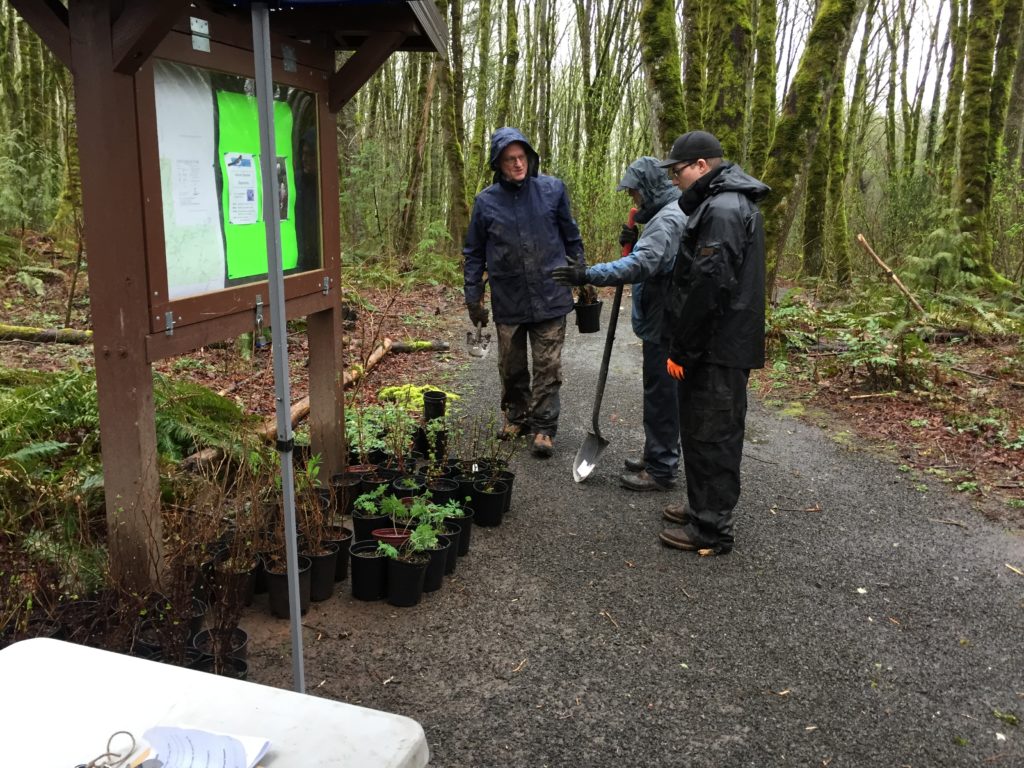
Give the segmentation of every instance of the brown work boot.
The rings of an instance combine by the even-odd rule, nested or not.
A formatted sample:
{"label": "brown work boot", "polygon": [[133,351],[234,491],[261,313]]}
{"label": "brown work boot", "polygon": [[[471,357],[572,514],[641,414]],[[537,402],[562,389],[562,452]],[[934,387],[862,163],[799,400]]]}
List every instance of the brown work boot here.
{"label": "brown work boot", "polygon": [[697,551],[699,548],[698,544],[692,539],[683,528],[666,528],[659,534],[659,538],[664,545],[684,551]]}
{"label": "brown work boot", "polygon": [[526,428],[521,425],[518,425],[507,421],[497,434],[498,440],[514,440],[526,434]]}
{"label": "brown work boot", "polygon": [[666,506],[663,510],[662,517],[667,521],[683,525],[691,521],[692,516],[687,504],[683,503],[674,503]]}
{"label": "brown work boot", "polygon": [[626,488],[635,491],[668,491],[673,489],[674,483],[669,480],[661,480],[651,475],[645,470],[633,473],[627,473],[620,476],[620,484]]}
{"label": "brown work boot", "polygon": [[532,451],[534,455],[540,458],[549,458],[553,453],[553,439],[548,435],[541,433],[537,433],[532,444]]}

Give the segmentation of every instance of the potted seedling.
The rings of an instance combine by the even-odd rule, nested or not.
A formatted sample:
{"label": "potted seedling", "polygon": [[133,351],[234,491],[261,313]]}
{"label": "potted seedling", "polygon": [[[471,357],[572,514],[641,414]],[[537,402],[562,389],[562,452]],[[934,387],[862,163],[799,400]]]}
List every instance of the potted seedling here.
{"label": "potted seedling", "polygon": [[387,485],[378,485],[372,490],[362,494],[355,500],[353,507],[353,526],[355,541],[362,541],[372,538],[371,534],[374,529],[383,527],[389,518],[382,508],[383,499],[387,491]]}
{"label": "potted seedling", "polygon": [[387,599],[390,604],[401,607],[413,606],[419,603],[423,593],[426,574],[430,561],[429,550],[437,545],[436,533],[429,523],[422,523],[414,530],[405,544],[399,548],[384,542],[378,544],[378,551],[387,557]]}

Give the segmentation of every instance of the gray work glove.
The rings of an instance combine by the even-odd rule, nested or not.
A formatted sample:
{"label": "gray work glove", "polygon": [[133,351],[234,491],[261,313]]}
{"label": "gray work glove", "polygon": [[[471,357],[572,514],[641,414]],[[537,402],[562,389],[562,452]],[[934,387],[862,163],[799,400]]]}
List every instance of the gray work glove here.
{"label": "gray work glove", "polygon": [[554,282],[564,285],[578,286],[583,285],[587,282],[586,277],[586,267],[578,264],[569,264],[571,265],[557,267],[553,269],[551,274]]}

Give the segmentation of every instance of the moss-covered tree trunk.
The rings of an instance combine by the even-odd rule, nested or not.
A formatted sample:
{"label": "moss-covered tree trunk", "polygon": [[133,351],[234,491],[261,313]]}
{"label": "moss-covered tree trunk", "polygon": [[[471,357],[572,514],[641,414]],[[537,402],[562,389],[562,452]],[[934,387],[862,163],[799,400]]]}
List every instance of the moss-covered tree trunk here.
{"label": "moss-covered tree trunk", "polygon": [[766,228],[766,246],[768,262],[768,290],[773,289],[776,271],[796,212],[799,208],[799,181],[827,114],[825,110],[836,83],[842,75],[846,55],[863,6],[863,0],[823,0],[810,32],[804,53],[783,104],[764,179],[774,190],[763,206]]}
{"label": "moss-covered tree trunk", "polygon": [[803,272],[812,277],[821,277],[824,269],[824,239],[827,204],[828,179],[830,164],[831,132],[829,123],[820,133],[814,147],[807,173],[803,212],[803,240],[802,244]]}
{"label": "moss-covered tree trunk", "polygon": [[685,131],[685,115],[678,38],[673,0],[643,0],[639,22],[639,34],[642,60],[648,87],[653,139],[653,152],[659,157],[664,156],[675,138]]}
{"label": "moss-covered tree trunk", "polygon": [[[896,105],[896,94],[905,78],[905,73],[900,71],[897,61],[898,46],[894,30],[896,21],[890,18],[888,13],[882,13],[882,25],[885,32],[887,44],[887,79],[885,91],[885,117],[884,121],[885,153],[886,168],[891,178],[898,172],[898,155],[896,129],[897,124]],[[898,0],[901,4],[904,0]]]}
{"label": "moss-covered tree trunk", "polygon": [[553,0],[539,0],[537,8],[537,24],[540,49],[540,63],[537,87],[538,104],[537,143],[536,148],[542,159],[542,166],[551,161],[551,131],[552,109],[551,101],[552,77],[550,63],[555,55],[556,6]]}
{"label": "moss-covered tree trunk", "polygon": [[835,267],[836,282],[841,286],[850,286],[852,279],[849,229],[846,207],[846,185],[847,163],[845,153],[844,120],[845,105],[843,79],[840,79],[830,101],[829,120],[830,152],[827,208],[826,253],[830,255]]}
{"label": "moss-covered tree trunk", "polygon": [[1024,171],[1024,152],[1022,152],[1022,139],[1024,139],[1024,32],[1022,32],[1018,44],[1017,58],[1008,106],[1006,122],[1004,133],[1004,144],[1006,148],[1007,164],[1011,167],[1019,163],[1019,167]]}
{"label": "moss-covered tree trunk", "polygon": [[988,148],[988,155],[991,160],[986,176],[985,199],[985,208],[989,208],[991,201],[994,181],[993,166],[1002,155],[1001,144],[1008,108],[1013,74],[1016,67],[1017,51],[1021,36],[1022,0],[1004,0],[1003,16],[1000,22],[995,54],[995,70],[993,76],[990,111],[990,128]]}
{"label": "moss-covered tree trunk", "polygon": [[745,125],[748,112],[749,77],[751,73],[752,53],[752,30],[751,7],[749,0],[718,0],[714,17],[713,40],[717,41],[717,55],[710,58],[708,77],[710,96],[708,100],[710,108],[709,119],[704,127],[714,133],[722,144],[725,156],[745,164],[747,148]]}
{"label": "moss-covered tree trunk", "polygon": [[775,61],[776,15],[775,0],[761,0],[756,4],[757,12],[755,30],[755,58],[747,167],[757,176],[763,174],[774,130],[776,109],[776,65]]}
{"label": "moss-covered tree trunk", "polygon": [[463,38],[463,0],[439,0],[438,5],[441,9],[450,2],[450,37],[451,41],[450,68],[456,137],[460,145],[464,146],[466,142],[466,129],[464,119],[465,91],[465,72]]}
{"label": "moss-covered tree trunk", "polygon": [[683,4],[683,77],[684,106],[687,129],[697,129],[703,125],[708,47],[706,22],[709,0],[690,0]]}
{"label": "moss-covered tree trunk", "polygon": [[507,125],[511,112],[511,103],[520,54],[518,38],[519,34],[515,0],[507,0],[506,7],[506,20],[504,54],[504,62],[501,79],[494,111],[496,127]]}
{"label": "moss-covered tree trunk", "polygon": [[474,114],[470,144],[469,161],[472,177],[477,180],[472,189],[474,196],[480,189],[482,180],[485,176],[487,153],[487,129],[485,118],[488,102],[489,69],[491,30],[491,0],[479,0],[477,39],[477,71]]}
{"label": "moss-covered tree trunk", "polygon": [[424,61],[421,65],[417,99],[415,103],[419,108],[419,119],[417,124],[409,173],[405,192],[403,198],[400,225],[395,248],[402,259],[401,268],[403,272],[411,268],[409,255],[414,245],[417,232],[417,216],[420,194],[423,184],[426,143],[429,132],[432,100],[437,78],[438,68],[435,62]]}
{"label": "moss-covered tree trunk", "polygon": [[968,0],[949,0],[950,14],[949,26],[951,39],[950,53],[951,63],[942,123],[942,133],[937,160],[940,189],[945,194],[949,194],[952,190],[957,164],[957,154],[960,144],[959,139],[961,108],[963,99],[965,50],[967,37]]}
{"label": "moss-covered tree trunk", "polygon": [[965,271],[986,278],[996,278],[991,265],[991,240],[986,228],[986,187],[987,165],[994,159],[988,155],[991,124],[990,120],[993,80],[993,64],[999,0],[973,0],[969,17],[964,84],[964,96],[957,194],[961,230],[970,235],[968,250],[962,261],[961,268]]}
{"label": "moss-covered tree trunk", "polygon": [[[443,59],[438,59],[434,66],[438,68],[438,76],[441,86],[441,103],[437,106],[440,110],[442,139],[444,143],[444,160],[448,170],[449,201],[448,206],[448,247],[450,253],[458,253],[458,248],[466,234],[469,223],[469,204],[466,198],[466,162],[462,152],[462,143],[459,137],[459,130],[457,114],[461,105],[457,104],[454,71]],[[443,12],[445,0],[438,0],[438,4]],[[454,66],[456,56],[452,56],[451,61]]]}
{"label": "moss-covered tree trunk", "polygon": [[926,132],[924,155],[925,162],[930,169],[934,170],[936,159],[938,131],[938,121],[940,110],[943,80],[942,76],[945,71],[946,63],[950,51],[951,43],[950,31],[947,24],[945,40],[939,52],[939,58],[936,69],[936,74],[929,111],[929,117]]}

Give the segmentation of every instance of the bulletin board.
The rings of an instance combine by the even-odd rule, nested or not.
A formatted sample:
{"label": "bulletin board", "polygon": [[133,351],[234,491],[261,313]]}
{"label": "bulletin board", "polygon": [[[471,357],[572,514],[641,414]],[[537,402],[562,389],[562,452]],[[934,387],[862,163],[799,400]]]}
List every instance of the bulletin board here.
{"label": "bulletin board", "polygon": [[[259,128],[256,99],[247,78],[204,70],[187,64],[160,60],[154,61],[154,83],[168,298],[176,301],[267,277],[266,229],[263,215]],[[316,164],[300,163],[304,143],[316,144],[315,96],[292,88],[278,87],[274,104],[276,169],[280,208],[282,266],[287,275],[300,269],[296,222],[319,219],[317,194],[298,194],[320,187]],[[321,265],[318,243],[305,245],[301,269],[316,269]]]}

